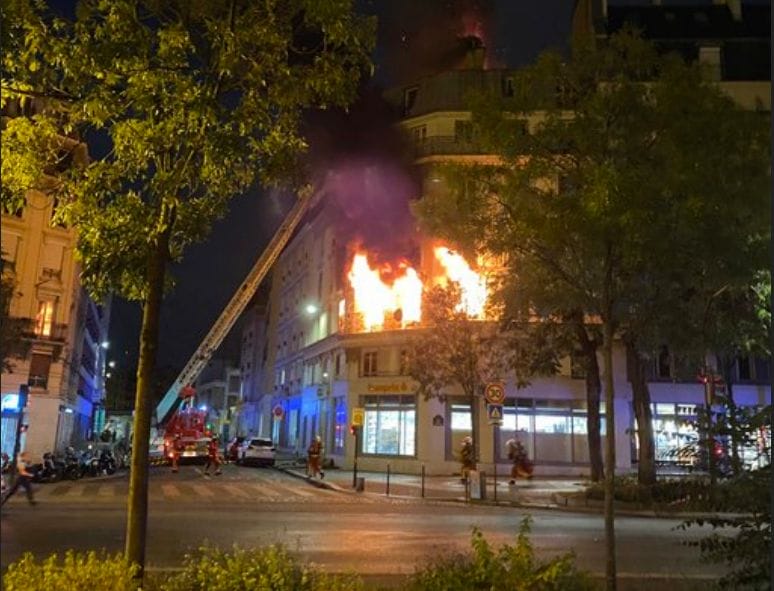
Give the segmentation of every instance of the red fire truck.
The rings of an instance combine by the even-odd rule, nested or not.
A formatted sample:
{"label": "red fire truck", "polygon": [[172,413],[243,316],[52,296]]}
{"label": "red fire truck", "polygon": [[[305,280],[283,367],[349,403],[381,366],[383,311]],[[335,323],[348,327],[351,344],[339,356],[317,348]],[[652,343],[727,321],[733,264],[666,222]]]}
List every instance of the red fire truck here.
{"label": "red fire truck", "polygon": [[208,444],[212,436],[206,424],[206,412],[190,407],[178,410],[166,424],[164,434],[164,457],[171,460],[176,446],[180,460],[206,460],[208,453]]}

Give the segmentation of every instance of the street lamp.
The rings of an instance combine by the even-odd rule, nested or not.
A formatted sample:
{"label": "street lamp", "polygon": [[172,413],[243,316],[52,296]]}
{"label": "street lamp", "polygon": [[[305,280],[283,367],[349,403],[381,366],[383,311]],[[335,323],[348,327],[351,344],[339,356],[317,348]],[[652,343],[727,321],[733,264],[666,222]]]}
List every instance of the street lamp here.
{"label": "street lamp", "polygon": [[307,314],[311,316],[312,315],[316,314],[318,311],[318,306],[312,303],[310,303],[306,305],[305,310]]}

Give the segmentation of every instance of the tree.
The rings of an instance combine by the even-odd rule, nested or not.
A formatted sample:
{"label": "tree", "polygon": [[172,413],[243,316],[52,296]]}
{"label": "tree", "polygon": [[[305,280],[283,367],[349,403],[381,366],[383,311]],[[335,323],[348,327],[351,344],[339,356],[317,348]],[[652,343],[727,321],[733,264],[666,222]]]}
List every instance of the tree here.
{"label": "tree", "polygon": [[436,398],[445,399],[449,394],[449,388],[458,385],[471,408],[472,435],[476,460],[480,459],[479,416],[485,383],[503,378],[509,365],[508,350],[497,323],[473,319],[463,310],[459,309],[460,297],[460,288],[452,283],[446,288],[437,286],[424,294],[422,308],[424,329],[413,339],[409,353],[408,374],[419,383],[418,393],[427,399]]}
{"label": "tree", "polygon": [[23,354],[22,338],[23,319],[13,318],[10,314],[10,306],[16,291],[16,282],[10,274],[3,272],[0,287],[0,357],[2,361],[2,372],[12,373],[14,365],[12,359]]}
{"label": "tree", "polygon": [[[126,546],[127,559],[143,566],[147,517],[147,463],[151,412],[149,399],[157,346],[160,308],[165,287],[169,285],[168,264],[180,258],[187,244],[205,237],[212,222],[224,213],[228,200],[258,182],[299,181],[294,157],[306,147],[298,126],[305,108],[345,105],[353,98],[361,72],[368,67],[375,23],[354,14],[347,0],[290,0],[261,2],[190,0],[182,1],[84,0],[78,4],[74,21],[56,17],[43,5],[11,0],[3,4],[8,45],[3,49],[2,98],[44,98],[46,113],[10,122],[3,134],[3,207],[13,208],[40,179],[42,153],[50,163],[61,155],[59,136],[76,135],[90,144],[91,162],[67,169],[50,191],[59,199],[58,217],[78,228],[78,250],[84,286],[97,298],[112,291],[143,304],[135,409],[134,435]],[[97,151],[99,140],[109,144],[107,153]]]}
{"label": "tree", "polygon": [[[419,210],[428,228],[442,237],[475,245],[478,250],[508,256],[508,274],[502,281],[518,284],[524,299],[539,314],[563,317],[569,309],[600,326],[606,411],[605,486],[606,577],[608,589],[616,588],[613,494],[615,463],[615,409],[613,340],[622,337],[641,354],[663,333],[666,319],[682,326],[686,322],[672,313],[677,296],[687,297],[692,280],[710,286],[733,269],[752,267],[747,256],[757,261],[767,252],[760,247],[768,237],[768,146],[766,121],[744,112],[715,86],[702,80],[700,70],[672,57],[660,58],[651,45],[624,31],[597,47],[586,41],[576,46],[569,61],[556,54],[543,54],[536,64],[514,75],[514,97],[488,96],[474,101],[474,127],[486,152],[499,156],[497,164],[464,167],[449,191],[427,195]],[[634,388],[635,408],[649,410],[648,389]],[[648,416],[637,416],[639,424],[649,424]],[[662,332],[645,330],[651,321]],[[716,273],[707,273],[714,259]],[[641,441],[651,435],[640,429]]]}

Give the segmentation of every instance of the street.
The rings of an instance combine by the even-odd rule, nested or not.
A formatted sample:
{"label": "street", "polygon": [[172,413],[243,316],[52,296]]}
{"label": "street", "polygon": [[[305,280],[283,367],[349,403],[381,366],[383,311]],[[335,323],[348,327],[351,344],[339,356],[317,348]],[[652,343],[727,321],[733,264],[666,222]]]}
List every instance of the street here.
{"label": "street", "polygon": [[[596,573],[604,572],[602,515],[545,510],[524,511],[508,507],[481,506],[325,490],[276,470],[226,466],[223,476],[204,478],[199,466],[186,466],[176,475],[163,468],[152,469],[149,489],[150,509],[147,561],[150,570],[178,567],[186,552],[206,542],[226,548],[234,544],[247,547],[282,542],[294,552],[332,572],[355,571],[364,575],[406,575],[433,557],[467,550],[472,527],[479,527],[491,543],[513,543],[521,519],[529,513],[533,519],[531,540],[541,556],[574,550],[582,567]],[[112,552],[123,550],[127,477],[104,481],[60,482],[39,487],[37,507],[30,507],[21,494],[3,506],[0,559],[3,569],[27,550],[42,555],[73,548],[81,550],[105,548]],[[616,522],[618,572],[623,579],[656,580],[686,577],[695,583],[714,578],[718,571],[699,563],[697,550],[680,544],[689,535],[673,530],[679,520],[630,517],[619,517]]]}

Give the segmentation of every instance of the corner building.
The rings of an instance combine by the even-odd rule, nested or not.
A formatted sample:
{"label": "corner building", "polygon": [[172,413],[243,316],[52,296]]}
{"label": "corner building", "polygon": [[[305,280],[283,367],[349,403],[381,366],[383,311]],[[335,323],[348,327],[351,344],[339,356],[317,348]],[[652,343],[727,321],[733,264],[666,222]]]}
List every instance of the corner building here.
{"label": "corner building", "polygon": [[[423,465],[429,474],[451,474],[460,469],[456,454],[462,437],[471,433],[471,407],[458,388],[450,383],[444,400],[424,400],[406,371],[405,360],[410,340],[422,327],[405,327],[387,317],[379,330],[365,332],[353,305],[353,293],[347,274],[351,264],[351,245],[341,242],[340,221],[332,207],[322,206],[311,212],[275,265],[265,319],[263,356],[252,355],[251,382],[258,393],[258,431],[301,456],[315,435],[322,435],[326,457],[341,467],[352,468],[355,440],[348,430],[355,407],[365,410],[365,419],[358,445],[358,467],[367,470],[419,473]],[[503,426],[496,432],[488,425],[483,402],[479,400],[480,468],[490,472],[495,461],[501,474],[507,469],[506,441],[516,435],[526,446],[539,474],[589,474],[584,373],[573,357],[567,357],[554,377],[534,379],[530,385],[519,390],[511,379],[507,382]],[[432,166],[449,160],[486,162],[490,157],[477,148],[464,98],[470,90],[495,90],[507,98],[514,91],[509,70],[483,70],[483,47],[472,44],[460,68],[433,75],[388,92],[386,97],[401,114],[401,126],[413,143],[414,161],[423,173],[423,194],[444,189]],[[760,79],[746,63],[744,73],[735,67],[741,37],[747,34],[754,49],[761,43],[755,26],[745,28],[735,6],[689,7],[610,7],[594,3],[588,30],[611,32],[628,21],[648,24],[655,41],[672,50],[669,39],[678,39],[691,58],[706,61],[707,73],[744,107],[770,113],[770,80]],[[649,378],[657,462],[666,467],[675,463],[674,451],[698,435],[686,424],[697,417],[697,408],[704,403],[704,388],[693,371],[681,371],[675,353],[664,347],[653,354]],[[617,472],[636,470],[635,422],[624,347],[619,342],[614,351]],[[756,406],[771,403],[770,360],[741,358],[737,362],[734,396],[739,405]],[[420,236],[416,269],[425,282],[438,276],[441,270],[432,252],[433,238]],[[718,31],[734,35],[725,58]],[[604,401],[601,406],[603,450],[605,436]],[[721,23],[713,28],[702,27],[708,21]]]}

